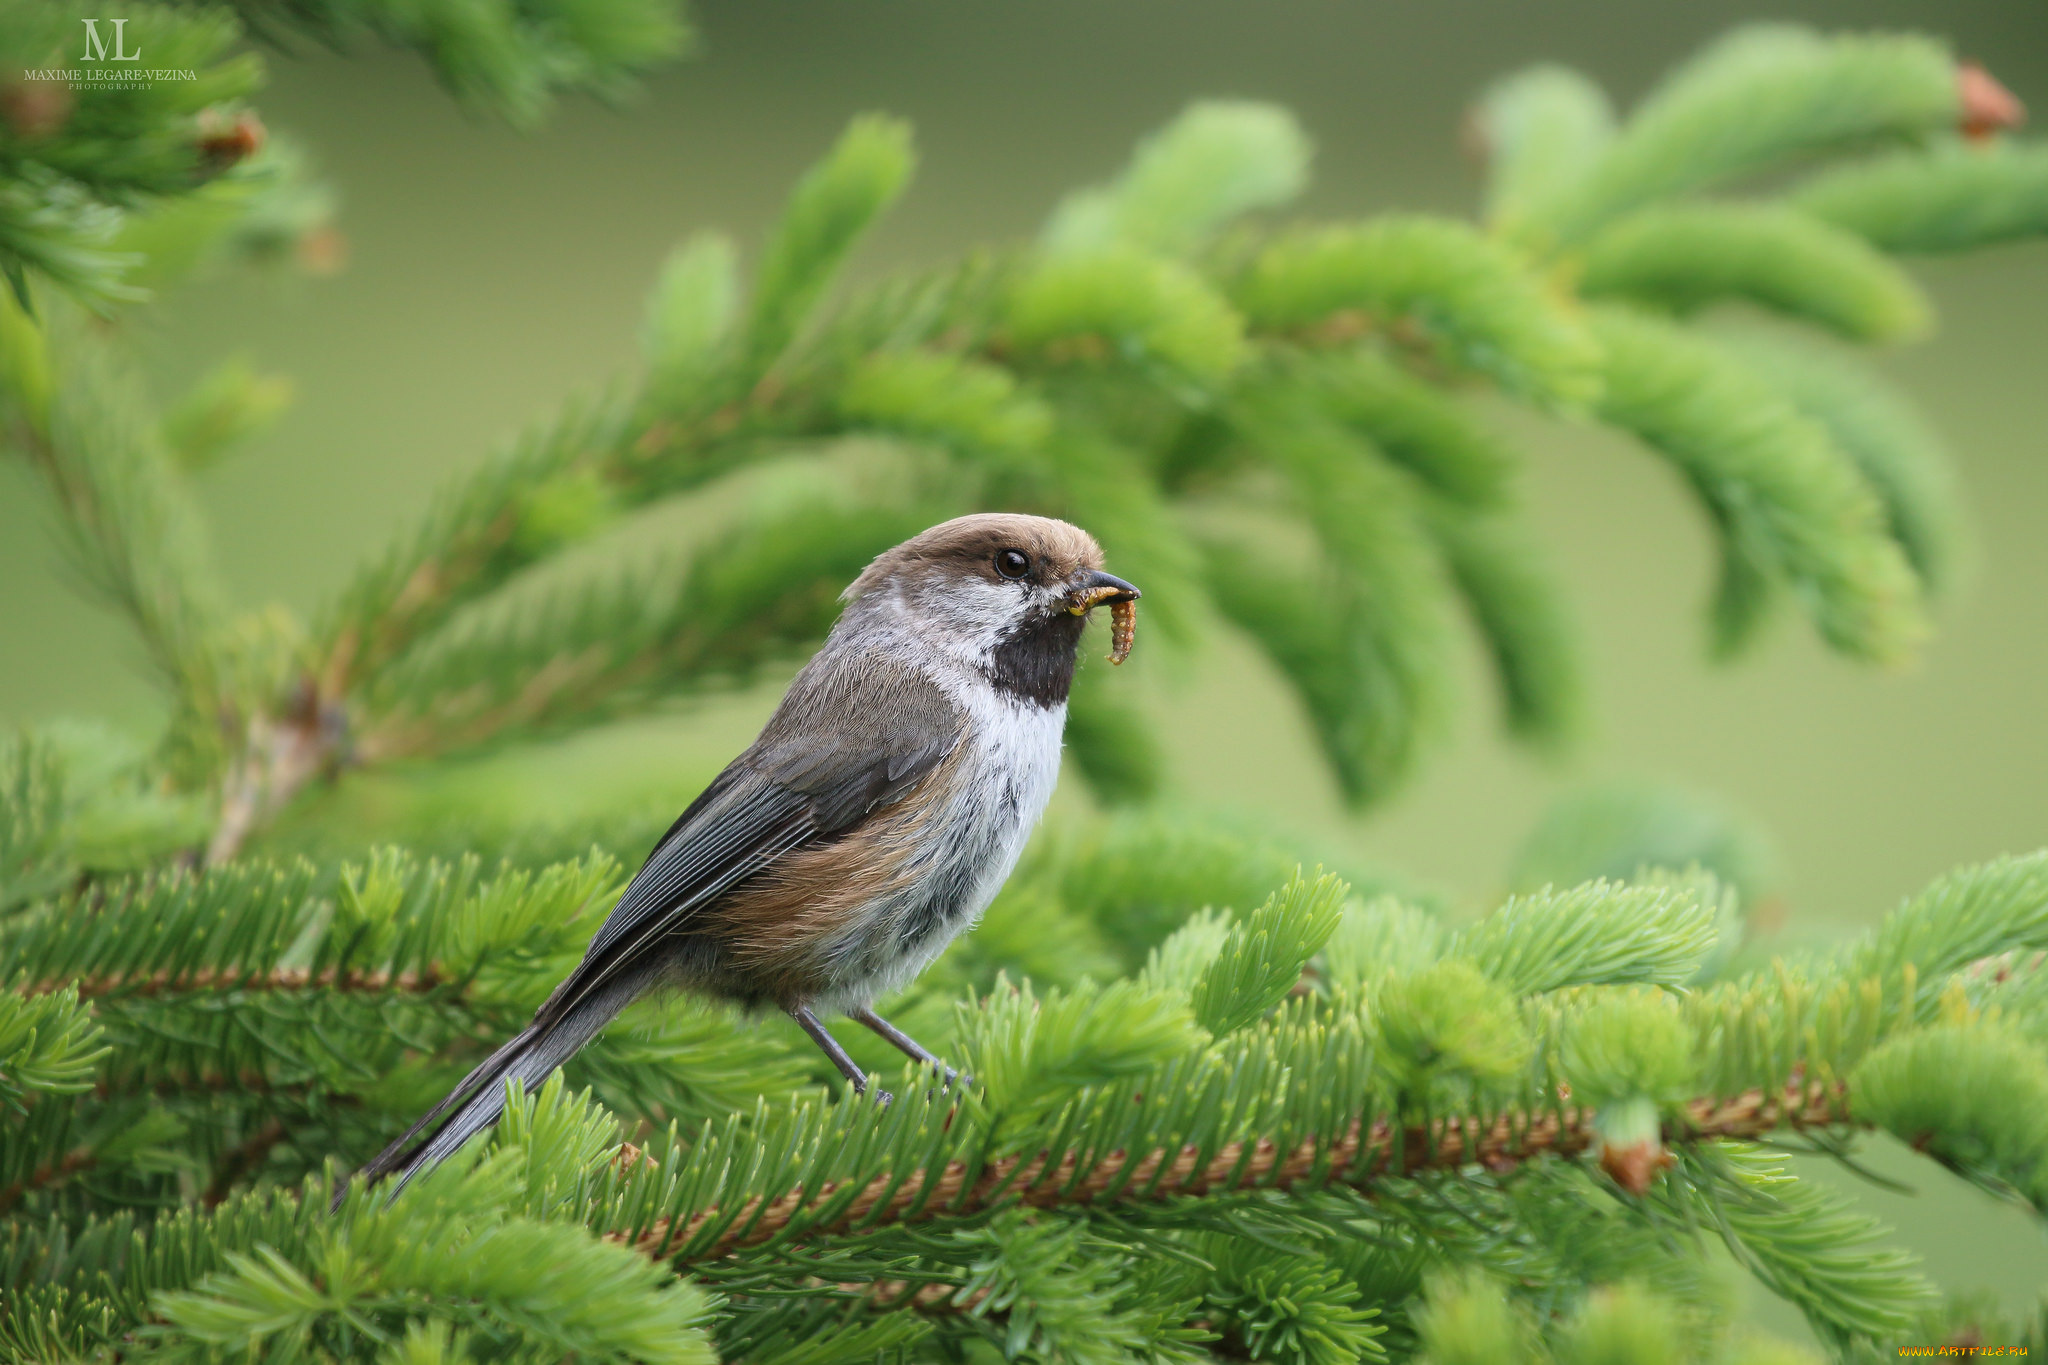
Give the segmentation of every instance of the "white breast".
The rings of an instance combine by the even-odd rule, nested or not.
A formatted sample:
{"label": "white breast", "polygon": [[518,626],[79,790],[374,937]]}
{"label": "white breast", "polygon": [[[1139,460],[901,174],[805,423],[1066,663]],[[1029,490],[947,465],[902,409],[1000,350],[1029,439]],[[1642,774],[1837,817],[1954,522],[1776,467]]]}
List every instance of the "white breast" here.
{"label": "white breast", "polygon": [[928,830],[925,865],[912,885],[873,908],[832,954],[838,964],[834,986],[818,1002],[821,1008],[842,1010],[864,1006],[910,983],[960,933],[972,927],[1009,877],[1057,782],[1066,706],[1041,706],[998,691],[984,677],[952,675],[941,682],[967,717],[956,781]]}
{"label": "white breast", "polygon": [[965,791],[956,802],[962,822],[985,821],[996,849],[968,901],[968,924],[978,918],[1009,875],[1049,801],[1058,778],[1066,710],[1065,703],[1048,707],[1021,700],[981,683],[967,741],[980,749],[981,759],[964,774],[963,787],[980,787],[980,796]]}

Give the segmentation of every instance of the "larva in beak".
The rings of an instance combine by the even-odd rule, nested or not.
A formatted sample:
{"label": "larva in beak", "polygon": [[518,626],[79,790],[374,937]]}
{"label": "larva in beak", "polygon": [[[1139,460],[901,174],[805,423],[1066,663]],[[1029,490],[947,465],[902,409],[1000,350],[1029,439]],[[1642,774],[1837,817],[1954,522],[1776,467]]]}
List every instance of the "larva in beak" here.
{"label": "larva in beak", "polygon": [[1111,605],[1111,631],[1112,649],[1106,658],[1111,665],[1120,665],[1128,658],[1134,641],[1136,612],[1135,598],[1114,601]]}
{"label": "larva in beak", "polygon": [[1083,616],[1097,605],[1108,604],[1111,610],[1112,632],[1112,652],[1106,657],[1112,665],[1121,665],[1129,655],[1135,635],[1135,602],[1142,595],[1135,585],[1098,570],[1090,573],[1070,589],[1065,609],[1074,615]]}

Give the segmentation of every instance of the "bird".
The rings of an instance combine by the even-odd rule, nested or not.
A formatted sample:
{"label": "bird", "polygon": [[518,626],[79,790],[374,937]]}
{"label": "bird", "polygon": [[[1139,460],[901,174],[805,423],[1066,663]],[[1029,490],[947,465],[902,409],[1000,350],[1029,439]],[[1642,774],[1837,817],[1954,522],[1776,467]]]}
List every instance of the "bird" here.
{"label": "bird", "polygon": [[800,670],[758,737],[680,814],[627,885],[578,964],[541,1005],[528,1026],[481,1062],[442,1100],[356,1174],[365,1185],[393,1179],[394,1195],[499,1118],[512,1080],[531,1090],[643,994],[676,989],[788,1015],[863,1096],[868,1079],[819,1018],[841,1014],[954,1080],[938,1057],[875,1013],[874,1002],[912,981],[958,934],[972,926],[1010,874],[1055,785],[1078,646],[1092,609],[1110,606],[1114,663],[1130,651],[1139,588],[1104,571],[1102,548],[1085,530],[1060,520],[1024,514],[984,513],[948,520],[880,554],[842,593],[843,610],[821,647]]}

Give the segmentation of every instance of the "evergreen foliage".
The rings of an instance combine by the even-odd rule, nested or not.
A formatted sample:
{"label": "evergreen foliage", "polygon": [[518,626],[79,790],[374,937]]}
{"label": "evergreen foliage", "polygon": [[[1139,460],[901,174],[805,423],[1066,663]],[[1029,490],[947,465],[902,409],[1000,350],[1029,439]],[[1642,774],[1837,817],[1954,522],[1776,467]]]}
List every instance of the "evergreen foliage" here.
{"label": "evergreen foliage", "polygon": [[[877,550],[954,511],[1004,505],[1072,516],[1146,592],[1147,632],[1167,651],[1242,629],[1295,688],[1345,793],[1369,801],[1401,782],[1448,724],[1462,629],[1485,645],[1509,731],[1538,744],[1568,738],[1581,701],[1566,616],[1516,520],[1517,453],[1479,412],[1477,391],[1629,433],[1691,486],[1722,548],[1713,642],[1733,650],[1787,597],[1840,653],[1885,664],[1912,656],[1963,539],[1940,445],[1846,348],[1916,335],[1928,306],[1894,258],[2042,234],[2041,151],[1988,129],[1984,89],[1931,40],[1745,29],[1684,68],[1624,120],[1585,77],[1544,66],[1496,86],[1475,115],[1489,154],[1484,220],[1409,214],[1327,225],[1269,222],[1306,184],[1308,141],[1280,109],[1203,103],[1142,144],[1124,172],[1059,204],[1040,239],[849,287],[846,261],[915,166],[908,127],[863,117],[799,184],[751,268],[723,236],[694,236],[659,270],[637,376],[567,408],[461,479],[311,618],[236,608],[213,577],[187,481],[289,401],[281,382],[233,361],[160,413],[130,376],[118,322],[141,298],[212,262],[300,253],[322,232],[327,199],[243,106],[258,70],[224,11],[133,5],[131,38],[204,74],[163,90],[0,103],[0,439],[39,476],[81,578],[132,623],[169,701],[163,738],[146,750],[82,725],[23,732],[0,747],[0,1346],[8,1359],[908,1362],[1756,1361],[1812,1357],[1735,1334],[1732,1264],[1799,1309],[1830,1357],[1861,1361],[1992,1321],[1938,1291],[1857,1205],[1787,1168],[1784,1146],[1842,1158],[1879,1132],[2034,1210],[2048,1192],[2048,853],[1957,871],[1836,952],[1747,966],[1745,914],[1772,889],[1768,852],[1739,820],[1680,792],[1607,789],[1560,808],[1529,841],[1503,901],[1462,926],[1414,885],[1251,826],[1158,805],[1159,751],[1125,691],[1081,670],[1068,737],[1102,808],[1045,832],[983,921],[885,1011],[961,1067],[951,1083],[863,1037],[850,1049],[898,1098],[868,1105],[784,1025],[687,998],[638,1004],[480,1141],[400,1194],[332,1188],[545,999],[672,811],[505,830],[420,822],[397,848],[286,847],[274,822],[316,782],[558,734],[750,678],[819,638],[840,588]],[[377,35],[421,49],[460,95],[528,120],[559,90],[603,93],[683,41],[669,8],[646,0],[244,1],[233,8],[259,34]],[[719,515],[671,557],[604,580],[564,571],[561,557],[641,506],[720,492]],[[0,7],[0,56],[60,64],[82,12]],[[1735,332],[1699,315],[1728,303],[1780,319]]]}
{"label": "evergreen foliage", "polygon": [[525,125],[543,120],[559,93],[582,92],[613,101],[629,95],[639,74],[688,50],[692,35],[674,0],[230,0],[230,8],[254,34],[281,43],[301,35],[338,47],[366,35],[419,52],[456,97]]}
{"label": "evergreen foliage", "polygon": [[[2039,232],[2032,148],[1954,143],[1988,126],[1982,77],[1921,37],[1832,37],[1782,27],[1743,30],[1700,57],[1624,121],[1582,77],[1544,67],[1497,87],[1475,116],[1490,153],[1487,223],[1401,213],[1348,224],[1267,223],[1306,182],[1309,143],[1284,111],[1247,103],[1200,103],[1145,143],[1121,176],[1062,203],[1038,244],[992,250],[855,289],[834,289],[851,250],[906,185],[916,159],[905,124],[864,116],[801,182],[749,270],[726,238],[699,234],[665,264],[648,311],[640,376],[570,407],[446,490],[420,522],[305,623],[274,610],[238,616],[211,587],[178,476],[275,412],[285,393],[247,368],[223,370],[158,419],[51,299],[49,322],[14,316],[8,391],[18,439],[51,483],[87,574],[139,621],[178,701],[166,767],[220,805],[210,857],[239,850],[316,777],[558,733],[743,679],[817,637],[846,569],[924,519],[983,504],[1025,507],[1085,522],[1148,593],[1148,615],[1175,648],[1221,620],[1251,636],[1298,693],[1345,795],[1366,803],[1398,787],[1450,727],[1463,631],[1481,638],[1510,734],[1552,748],[1573,734],[1582,700],[1569,616],[1516,523],[1515,454],[1465,400],[1475,388],[1629,432],[1678,471],[1704,506],[1724,563],[1711,614],[1714,649],[1736,652],[1786,596],[1845,654],[1890,665],[1912,658],[1955,559],[1961,521],[1939,447],[1870,373],[1788,328],[1753,337],[1699,326],[1700,310],[1733,301],[1867,345],[1923,332],[1929,306],[1892,255]],[[136,253],[108,281],[153,279],[161,259],[202,259],[256,218],[273,223],[277,177],[260,156],[205,184],[164,167],[78,181]],[[637,507],[802,468],[835,491],[813,501],[757,496],[701,547],[606,584],[553,572],[557,559]],[[1073,737],[1079,765],[1109,800],[1143,799],[1160,772],[1139,708],[1116,706],[1084,670]],[[564,43],[651,32],[638,5],[588,5],[567,12],[467,7],[463,24],[531,23]],[[248,57],[228,58],[200,108],[126,110],[155,126],[219,127],[254,80]],[[92,92],[54,133],[26,141],[55,173],[87,156],[62,141],[104,121]],[[486,70],[498,50],[450,18],[435,41],[455,70]],[[1832,159],[1788,191],[1706,199],[1767,171]],[[234,30],[216,14],[163,20],[216,57]],[[381,22],[382,9],[292,9],[314,26]],[[46,269],[50,281],[103,306],[114,294]],[[1842,162],[1881,139],[1924,149]],[[193,195],[222,199],[212,217],[187,212]]]}
{"label": "evergreen foliage", "polygon": [[[331,1224],[320,1212],[333,1163],[359,1157],[543,995],[617,881],[608,859],[488,875],[387,854],[332,872],[251,866],[112,883],[10,919],[1,1039],[15,1112],[7,1134],[8,1350],[90,1356],[134,1335],[175,1356],[220,1347],[358,1354],[453,1330],[486,1354],[532,1349],[616,1358],[854,1358],[886,1346],[919,1355],[987,1340],[1016,1356],[1192,1357],[1222,1342],[1270,1360],[1373,1360],[1437,1341],[1462,1314],[1504,1312],[1562,1355],[1601,1313],[1615,1334],[1684,1332],[1725,1318],[1726,1296],[1701,1239],[1718,1240],[1846,1353],[1914,1331],[1933,1291],[1869,1219],[1751,1144],[1784,1128],[1836,1145],[1877,1127],[1999,1191],[2041,1197],[2044,994],[1986,985],[1983,950],[2030,959],[2048,948],[2045,854],[1957,874],[1835,958],[1703,980],[1718,932],[1712,882],[1597,883],[1511,902],[1457,935],[1407,933],[1415,908],[1354,898],[1336,880],[1296,881],[1246,916],[1199,914],[1159,946],[1142,976],[1113,981],[1087,970],[970,994],[954,1009],[947,1049],[975,1078],[954,1090],[909,1070],[887,1109],[827,1091],[810,1053],[692,1003],[641,1007],[540,1095],[522,1099],[489,1143],[393,1202],[358,1190]],[[1417,951],[1406,960],[1336,946],[1389,928]]]}
{"label": "evergreen foliage", "polygon": [[[0,8],[0,57],[11,74],[0,109],[0,263],[19,305],[29,306],[31,278],[43,280],[101,313],[141,298],[212,251],[262,257],[319,228],[328,208],[322,194],[306,182],[299,157],[288,147],[271,146],[246,103],[262,80],[260,58],[236,50],[240,27],[224,11],[155,4],[95,5],[78,0],[11,0]],[[185,78],[120,80],[107,55],[118,50]]]}

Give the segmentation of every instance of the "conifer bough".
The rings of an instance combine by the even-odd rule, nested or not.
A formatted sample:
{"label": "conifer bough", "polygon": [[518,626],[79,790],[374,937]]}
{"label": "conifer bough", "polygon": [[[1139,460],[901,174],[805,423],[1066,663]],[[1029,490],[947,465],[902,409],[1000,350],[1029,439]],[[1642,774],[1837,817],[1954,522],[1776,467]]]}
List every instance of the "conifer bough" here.
{"label": "conifer bough", "polygon": [[[653,1359],[633,1324],[664,1323],[661,1358],[865,1359],[879,1330],[918,1359],[1038,1324],[1031,1359],[1077,1351],[1096,1333],[1124,1333],[1135,1357],[1227,1349],[1269,1314],[1356,1313],[1335,1344],[1261,1347],[1255,1358],[1304,1362],[1434,1353],[1432,1319],[1452,1301],[1444,1267],[1483,1272],[1459,1284],[1556,1343],[1599,1284],[1636,1285],[1642,1323],[1705,1324],[1726,1311],[1704,1242],[1717,1239],[1847,1355],[1945,1328],[1927,1281],[1850,1202],[1789,1174],[1757,1141],[1806,1142],[1846,1157],[1857,1132],[1876,1127],[2010,1198],[2048,1196],[2048,1068],[2039,1051],[2048,927],[2048,855],[2000,861],[1949,876],[1829,958],[1712,978],[1725,893],[1702,873],[1520,896],[1457,934],[1394,899],[1356,900],[1335,878],[1296,879],[1242,918],[1197,915],[1122,980],[998,985],[954,1010],[951,1049],[979,1079],[962,1091],[908,1070],[887,1109],[806,1087],[782,1099],[742,1063],[739,1104],[721,1114],[694,1085],[727,1054],[769,1045],[722,1015],[687,1043],[657,1008],[614,1028],[578,1065],[597,1089],[668,1125],[644,1137],[559,1079],[513,1103],[495,1135],[392,1201],[358,1188],[333,1219],[324,1214],[331,1143],[373,1144],[381,1115],[407,1112],[389,1050],[418,1048],[436,1082],[488,1046],[495,1011],[522,1012],[553,981],[549,952],[582,936],[572,907],[608,904],[609,863],[479,876],[385,856],[327,879],[308,868],[179,874],[8,922],[8,959],[26,966],[0,995],[0,1070],[19,1087],[4,1143],[9,1281],[0,1342],[25,1358],[95,1355],[132,1343],[187,1355],[218,1348],[370,1354],[414,1333],[468,1333],[476,1351],[577,1349],[600,1358]],[[997,906],[988,933],[1042,924],[1051,868],[1039,865]],[[1278,1240],[1319,1291],[1241,1274],[1241,1260]],[[212,1068],[240,1063],[207,1034],[225,1020],[257,1078],[219,1087]],[[301,964],[253,989],[223,985],[226,962]],[[581,1311],[560,1284],[607,1285],[604,1315]],[[1126,843],[1132,887],[1171,874]],[[50,984],[102,963],[93,1001]],[[177,976],[142,979],[123,958],[177,962]],[[117,930],[154,922],[175,954]],[[356,957],[388,965],[335,990]],[[393,968],[439,960],[438,985]]]}
{"label": "conifer bough", "polygon": [[[1875,376],[1801,325],[1866,345],[1924,332],[1931,308],[1894,256],[2039,234],[2048,220],[2034,148],[2010,139],[2018,102],[1932,39],[1741,29],[1684,67],[1625,121],[1583,77],[1547,67],[1502,82],[1477,108],[1489,182],[1483,222],[1409,213],[1328,226],[1268,221],[1307,182],[1308,142],[1283,110],[1243,103],[1202,103],[1143,145],[1121,177],[1060,204],[1041,239],[845,291],[834,288],[852,249],[909,181],[915,155],[904,123],[864,116],[800,182],[746,279],[730,242],[700,234],[670,258],[649,307],[641,375],[564,413],[442,492],[421,521],[305,624],[278,608],[239,614],[215,588],[166,435],[187,447],[269,402],[256,375],[224,376],[205,422],[152,418],[93,338],[9,312],[13,440],[46,475],[89,580],[137,621],[176,703],[164,765],[177,787],[217,802],[206,857],[227,860],[314,782],[385,763],[440,759],[598,723],[744,678],[814,641],[831,618],[830,587],[915,528],[980,505],[1018,506],[1087,524],[1154,594],[1163,641],[1185,645],[1210,607],[1265,652],[1299,697],[1344,794],[1362,804],[1398,787],[1448,726],[1462,630],[1480,634],[1512,736],[1554,747],[1575,729],[1581,696],[1568,616],[1516,521],[1512,451],[1463,400],[1475,388],[1626,431],[1678,471],[1708,514],[1724,563],[1709,619],[1716,653],[1741,651],[1787,598],[1844,654],[1892,666],[1918,653],[1962,532],[1952,478],[1924,424],[1858,415],[1903,407]],[[640,506],[800,469],[820,492],[744,499],[705,539],[615,580],[553,571],[561,554]],[[1075,758],[1103,795],[1130,800],[1156,787],[1158,760],[1140,708],[1113,702],[1085,669],[1075,694]],[[147,264],[156,221],[180,216],[161,190],[118,213]],[[1756,343],[1701,315],[1728,304],[1785,319]],[[463,70],[484,70],[473,32],[441,28],[436,49]],[[1811,170],[1778,191],[1753,187],[1790,164]],[[292,15],[343,25],[355,12],[335,5]],[[277,207],[245,197],[229,207],[268,221]]]}
{"label": "conifer bough", "polygon": [[[584,727],[748,676],[819,638],[836,590],[880,548],[968,506],[1022,506],[1082,521],[1146,587],[1162,644],[1188,643],[1212,608],[1262,649],[1295,689],[1347,794],[1365,801],[1397,785],[1445,725],[1461,620],[1481,634],[1512,733],[1546,743],[1568,734],[1579,694],[1564,613],[1515,517],[1513,449],[1464,399],[1475,389],[1634,435],[1697,495],[1722,549],[1711,640],[1734,651],[1788,598],[1840,652],[1886,664],[1912,655],[1961,543],[1955,491],[1937,442],[1850,349],[1917,335],[1930,309],[1897,258],[2040,237],[2048,224],[2043,148],[2011,137],[2017,102],[1930,39],[1745,29],[1691,62],[1624,120],[1585,77],[1545,66],[1495,86],[1474,117],[1488,152],[1485,213],[1314,225],[1271,221],[1307,181],[1307,140],[1280,109],[1203,103],[1143,144],[1121,176],[1057,205],[1041,240],[846,289],[842,267],[915,161],[906,126],[866,117],[801,181],[750,272],[716,234],[687,241],[659,272],[635,379],[569,408],[463,479],[308,624],[277,608],[241,613],[213,579],[188,481],[287,400],[279,382],[232,363],[158,414],[123,364],[120,319],[206,262],[324,257],[326,200],[284,138],[253,146],[253,64],[222,12],[134,5],[152,48],[205,78],[124,97],[0,101],[0,438],[39,475],[83,579],[132,621],[173,706],[166,735],[146,751],[82,726],[24,734],[0,754],[0,1347],[7,1358],[758,1361],[1274,1362],[1808,1360],[1801,1348],[1735,1337],[1718,1243],[1846,1362],[1965,1337],[2048,1349],[2042,1329],[1944,1299],[1873,1219],[1760,1143],[1851,1161],[1874,1130],[2033,1210],[2048,1198],[2048,855],[2002,860],[1945,877],[1854,945],[1757,970],[1737,966],[1745,890],[1678,867],[1717,853],[1601,807],[1551,829],[1527,867],[1609,864],[1628,879],[1529,889],[1458,931],[1388,876],[1289,877],[1313,852],[1241,827],[1137,810],[1050,832],[987,915],[890,1013],[968,1064],[971,1088],[908,1071],[887,1110],[847,1101],[798,1042],[696,1001],[643,1002],[464,1156],[388,1203],[359,1191],[330,1219],[331,1185],[531,1014],[617,894],[620,866],[578,830],[403,831],[462,857],[342,850],[307,863],[266,850],[274,819],[316,780]],[[562,89],[604,90],[680,41],[666,7],[633,2],[271,5],[234,6],[255,27],[375,32],[425,51],[459,92],[526,118]],[[555,562],[635,508],[751,479],[700,542],[619,579],[573,578]],[[1069,737],[1098,793],[1137,802],[1158,784],[1143,721],[1096,689],[1100,667],[1081,672]],[[16,5],[0,21],[24,67],[76,13]],[[654,834],[604,812],[602,842],[637,852]],[[1731,309],[1776,316],[1770,329],[1724,327]]]}

